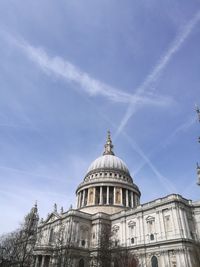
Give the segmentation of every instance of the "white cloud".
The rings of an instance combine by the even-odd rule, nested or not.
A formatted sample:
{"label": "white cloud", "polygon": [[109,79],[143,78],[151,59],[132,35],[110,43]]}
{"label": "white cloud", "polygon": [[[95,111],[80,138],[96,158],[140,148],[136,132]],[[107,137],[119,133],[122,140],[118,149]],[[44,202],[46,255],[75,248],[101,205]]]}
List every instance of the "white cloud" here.
{"label": "white cloud", "polygon": [[[169,48],[166,53],[162,56],[160,60],[153,69],[151,73],[147,76],[142,85],[137,88],[134,97],[142,97],[146,91],[151,91],[152,93],[151,87],[152,89],[152,84],[158,79],[163,72],[167,65],[174,55],[181,47],[181,46],[188,37],[192,31],[193,29],[200,20],[200,10],[183,29],[182,31],[175,39],[171,44]],[[122,119],[117,131],[117,135],[122,132],[122,131],[130,119],[137,109],[137,101],[134,105],[130,103],[126,112]]]}
{"label": "white cloud", "polygon": [[56,56],[52,56],[48,55],[44,49],[35,47],[23,40],[19,37],[15,38],[9,35],[9,33],[1,32],[5,39],[19,48],[35,63],[48,75],[54,75],[63,79],[67,82],[79,86],[73,87],[78,90],[82,90],[90,96],[102,96],[106,98],[110,101],[120,103],[129,103],[133,104],[137,103],[139,106],[144,105],[152,105],[161,107],[170,105],[172,102],[172,98],[165,96],[160,96],[152,93],[141,96],[137,94],[130,94],[119,89],[115,88],[92,77],[87,73],[81,70],[77,67],[68,61],[60,57]]}
{"label": "white cloud", "polygon": [[145,104],[158,105],[162,105],[165,103],[169,103],[170,99],[166,97],[162,97],[156,96],[158,97],[135,96],[114,88],[106,84],[91,77],[89,74],[82,71],[78,68],[69,62],[64,60],[60,57],[52,57],[48,56],[46,52],[42,49],[34,47],[26,43],[20,45],[30,58],[42,68],[45,72],[49,73],[49,72],[59,76],[63,78],[67,81],[77,84],[84,91],[91,96],[95,96],[98,95],[103,96],[114,102],[129,103],[139,102]]}

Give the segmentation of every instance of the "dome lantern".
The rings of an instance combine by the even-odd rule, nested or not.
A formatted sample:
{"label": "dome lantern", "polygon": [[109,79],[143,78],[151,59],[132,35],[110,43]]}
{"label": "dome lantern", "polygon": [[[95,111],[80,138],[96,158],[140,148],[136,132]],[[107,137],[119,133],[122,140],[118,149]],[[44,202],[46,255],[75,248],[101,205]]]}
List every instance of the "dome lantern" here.
{"label": "dome lantern", "polygon": [[107,134],[107,140],[105,146],[104,145],[105,149],[103,155],[114,155],[114,152],[112,151],[113,147],[114,147],[112,143],[110,131],[108,131]]}

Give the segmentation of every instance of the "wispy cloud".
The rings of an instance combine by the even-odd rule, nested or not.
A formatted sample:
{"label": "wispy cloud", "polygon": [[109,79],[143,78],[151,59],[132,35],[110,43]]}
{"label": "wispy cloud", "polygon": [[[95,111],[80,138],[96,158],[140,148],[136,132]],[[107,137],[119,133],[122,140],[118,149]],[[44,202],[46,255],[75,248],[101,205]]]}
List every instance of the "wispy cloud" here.
{"label": "wispy cloud", "polygon": [[176,128],[166,140],[163,144],[164,147],[170,144],[175,137],[182,132],[186,132],[196,121],[197,119],[195,115],[191,117],[184,122]]}
{"label": "wispy cloud", "polygon": [[20,48],[28,57],[30,59],[35,63],[48,75],[54,75],[63,79],[67,82],[79,86],[73,86],[78,90],[82,90],[90,96],[101,96],[106,98],[110,101],[120,103],[137,103],[140,105],[153,105],[162,107],[170,105],[172,103],[172,99],[167,96],[161,96],[153,93],[141,96],[137,94],[133,95],[111,86],[94,78],[89,74],[81,70],[70,62],[60,57],[56,56],[52,56],[47,53],[45,49],[32,46],[27,42],[20,38],[15,38],[7,33],[3,33],[4,37],[8,40],[13,44]]}
{"label": "wispy cloud", "polygon": [[[142,156],[143,160],[143,162],[139,165],[135,171],[135,175],[136,174],[147,164],[150,168],[152,163],[152,158],[156,157],[157,154],[164,148],[165,148],[171,144],[174,138],[175,138],[183,132],[185,132],[194,124],[197,119],[196,120],[196,116],[191,116],[193,117],[188,118],[185,122],[180,124],[165,140],[162,140],[162,143],[155,148],[148,156],[144,155]],[[148,160],[145,159],[146,156]]]}
{"label": "wispy cloud", "polygon": [[175,186],[168,178],[161,174],[150,159],[134,141],[123,131],[123,134],[129,144],[133,150],[137,152],[144,161],[144,163],[148,165],[155,175],[155,179],[156,177],[157,179],[166,191],[167,193],[176,192],[177,192],[177,188],[176,190]]}
{"label": "wispy cloud", "polygon": [[58,177],[52,177],[39,174],[31,172],[26,171],[21,169],[10,167],[4,166],[0,166],[0,169],[10,171],[8,172],[20,173],[24,175],[32,176],[35,177],[42,178],[48,180],[63,182],[63,180],[61,179],[56,178]]}
{"label": "wispy cloud", "polygon": [[[136,90],[134,97],[141,97],[148,92],[152,92],[156,89],[152,89],[154,84],[158,79],[161,75],[168,64],[176,52],[180,49],[182,45],[189,36],[193,29],[200,20],[200,10],[189,22],[183,29],[181,32],[170,45],[169,48],[166,53],[162,56],[160,60],[156,65],[151,72],[146,78],[142,84]],[[138,108],[138,102],[136,101],[135,100],[134,105],[130,103],[126,112],[122,119],[117,131],[117,135],[122,131],[128,122],[129,120],[136,111]]]}

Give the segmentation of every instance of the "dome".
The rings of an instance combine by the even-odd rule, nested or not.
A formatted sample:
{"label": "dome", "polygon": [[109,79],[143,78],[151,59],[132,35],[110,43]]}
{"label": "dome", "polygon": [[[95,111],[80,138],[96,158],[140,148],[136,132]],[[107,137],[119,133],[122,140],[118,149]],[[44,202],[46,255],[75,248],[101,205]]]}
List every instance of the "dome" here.
{"label": "dome", "polygon": [[124,172],[129,175],[130,175],[129,171],[125,163],[118,157],[114,155],[110,155],[108,154],[101,156],[92,162],[87,171],[87,173],[88,173],[102,169],[109,170],[115,170]]}
{"label": "dome", "polygon": [[101,212],[109,214],[113,214],[130,208],[134,208],[138,206],[140,202],[140,193],[139,188],[135,185],[127,167],[125,163],[119,157],[115,156],[113,150],[113,146],[110,134],[108,130],[108,134],[104,150],[103,155],[99,157],[92,162],[89,167],[82,183],[78,187],[76,191],[77,199],[77,208],[82,211],[87,213],[94,214],[98,212]]}

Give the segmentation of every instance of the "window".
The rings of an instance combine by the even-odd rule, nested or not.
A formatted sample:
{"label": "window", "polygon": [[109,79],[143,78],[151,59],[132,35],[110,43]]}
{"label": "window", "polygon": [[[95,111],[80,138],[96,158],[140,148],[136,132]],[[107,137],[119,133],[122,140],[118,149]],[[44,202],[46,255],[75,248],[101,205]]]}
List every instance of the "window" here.
{"label": "window", "polygon": [[82,240],[81,243],[81,244],[84,248],[85,244],[85,240]]}
{"label": "window", "polygon": [[149,234],[154,233],[155,233],[155,218],[151,216],[148,216],[146,219],[147,223],[147,227],[148,231]]}
{"label": "window", "polygon": [[154,234],[151,234],[150,236],[150,240],[154,240]]}
{"label": "window", "polygon": [[134,244],[134,238],[131,238],[131,244]]}
{"label": "window", "polygon": [[50,231],[49,239],[49,243],[52,243],[54,240],[54,232],[52,228]]}
{"label": "window", "polygon": [[156,256],[153,256],[151,259],[151,266],[154,267],[158,267],[158,261]]}
{"label": "window", "polygon": [[171,230],[171,226],[170,215],[168,215],[164,217],[164,220],[166,232],[172,231]]}
{"label": "window", "polygon": [[84,260],[82,258],[79,262],[79,267],[84,267]]}

